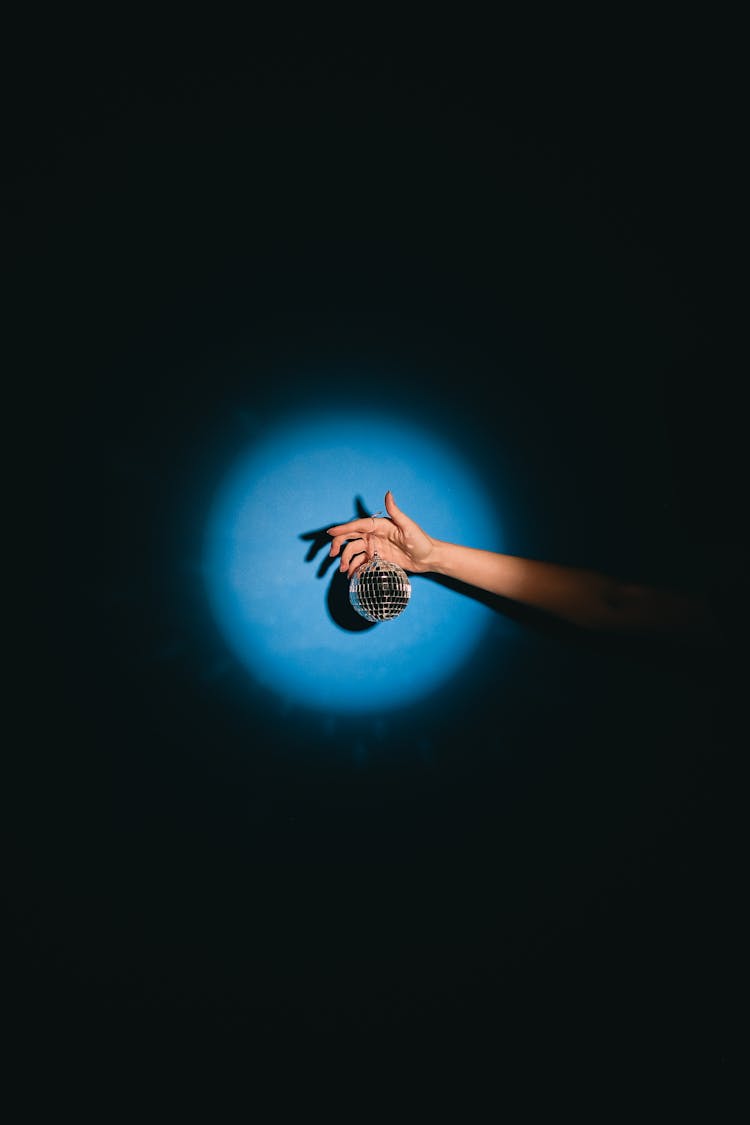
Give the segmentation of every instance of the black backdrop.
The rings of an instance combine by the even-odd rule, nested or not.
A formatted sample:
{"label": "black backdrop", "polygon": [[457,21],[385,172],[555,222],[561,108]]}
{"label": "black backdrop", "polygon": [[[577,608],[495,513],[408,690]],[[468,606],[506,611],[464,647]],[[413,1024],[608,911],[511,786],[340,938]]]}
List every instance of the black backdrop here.
{"label": "black backdrop", "polygon": [[[421,1041],[460,1035],[482,1044],[569,1036],[576,1022],[602,1050],[685,1054],[725,1066],[735,1057],[738,972],[740,670],[742,598],[731,585],[743,559],[742,246],[738,72],[728,35],[650,27],[535,36],[429,33],[309,40],[301,30],[271,48],[140,37],[137,47],[102,29],[96,52],[28,38],[8,76],[9,321],[25,403],[11,437],[27,490],[17,526],[29,529],[21,568],[34,580],[24,614],[30,676],[11,798],[13,982],[24,1011],[137,1013],[211,1009],[272,1035],[380,1032]],[[531,616],[513,614],[512,667],[491,644],[443,700],[330,735],[311,716],[282,709],[243,676],[211,626],[196,552],[211,487],[245,424],[339,370],[342,402],[361,393],[347,382],[352,362],[376,374],[380,399],[427,401],[476,438],[478,466],[503,498],[510,551],[698,586],[721,599],[732,642],[717,653],[586,637]]]}

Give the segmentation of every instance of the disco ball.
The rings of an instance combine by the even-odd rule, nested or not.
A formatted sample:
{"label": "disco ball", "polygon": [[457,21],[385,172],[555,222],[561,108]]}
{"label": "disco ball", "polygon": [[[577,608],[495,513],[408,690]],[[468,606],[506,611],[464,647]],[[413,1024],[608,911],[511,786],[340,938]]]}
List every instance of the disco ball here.
{"label": "disco ball", "polygon": [[370,622],[390,620],[401,614],[406,607],[411,594],[411,587],[407,574],[400,566],[384,560],[376,552],[370,561],[359,568],[352,577],[349,590],[350,602],[357,613]]}

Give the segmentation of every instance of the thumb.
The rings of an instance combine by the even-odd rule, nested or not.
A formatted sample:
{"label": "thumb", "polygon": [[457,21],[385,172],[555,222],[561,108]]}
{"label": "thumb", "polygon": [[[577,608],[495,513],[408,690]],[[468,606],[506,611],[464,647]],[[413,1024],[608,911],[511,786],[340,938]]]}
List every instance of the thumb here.
{"label": "thumb", "polygon": [[388,514],[395,524],[402,526],[408,519],[396,504],[391,490],[388,490],[385,495],[385,504]]}

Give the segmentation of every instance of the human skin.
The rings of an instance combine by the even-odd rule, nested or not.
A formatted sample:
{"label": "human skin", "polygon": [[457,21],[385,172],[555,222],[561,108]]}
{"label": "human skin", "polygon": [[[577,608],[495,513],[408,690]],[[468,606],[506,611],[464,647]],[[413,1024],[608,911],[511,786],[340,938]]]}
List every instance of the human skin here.
{"label": "human skin", "polygon": [[362,517],[327,529],[332,541],[329,555],[340,558],[340,572],[350,576],[375,554],[415,574],[432,573],[448,577],[498,596],[549,613],[582,628],[627,633],[648,633],[711,636],[716,632],[716,622],[707,604],[679,592],[625,581],[591,570],[514,556],[435,539],[398,507],[390,490],[385,495],[386,517]]}

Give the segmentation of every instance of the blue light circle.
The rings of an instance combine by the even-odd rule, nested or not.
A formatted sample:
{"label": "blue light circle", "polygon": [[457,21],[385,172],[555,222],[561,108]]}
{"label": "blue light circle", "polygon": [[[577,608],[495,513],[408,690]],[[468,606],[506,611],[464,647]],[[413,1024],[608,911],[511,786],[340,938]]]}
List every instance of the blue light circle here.
{"label": "blue light circle", "polygon": [[208,522],[205,557],[207,587],[213,613],[229,645],[256,681],[287,701],[328,713],[373,712],[410,703],[444,685],[471,654],[492,617],[486,606],[424,577],[413,575],[411,603],[399,618],[354,633],[335,623],[326,609],[327,588],[335,574],[332,567],[322,579],[317,573],[328,552],[328,543],[313,560],[305,561],[310,542],[300,536],[354,518],[357,495],[375,512],[383,509],[385,491],[390,488],[399,506],[438,539],[499,550],[499,533],[493,504],[457,449],[404,420],[331,409],[285,418],[237,459],[218,491]]}

